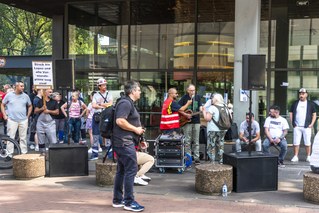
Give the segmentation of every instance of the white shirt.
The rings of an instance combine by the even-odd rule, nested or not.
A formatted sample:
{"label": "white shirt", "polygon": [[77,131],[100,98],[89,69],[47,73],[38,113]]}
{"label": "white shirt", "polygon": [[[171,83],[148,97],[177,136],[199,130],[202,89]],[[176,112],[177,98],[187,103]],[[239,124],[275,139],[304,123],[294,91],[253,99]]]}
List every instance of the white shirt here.
{"label": "white shirt", "polygon": [[296,117],[295,122],[296,126],[300,127],[304,127],[306,118],[307,108],[307,101],[299,101],[297,106],[296,113]]}
{"label": "white shirt", "polygon": [[265,121],[264,126],[265,127],[267,127],[272,138],[279,138],[281,137],[284,130],[288,130],[289,128],[289,127],[288,123],[286,119],[280,116],[277,118],[273,118],[269,116]]}
{"label": "white shirt", "polygon": [[[214,119],[216,121],[220,120],[219,119],[219,112],[218,108],[213,105],[211,105],[208,109],[207,111],[212,115],[212,119]],[[212,120],[207,123],[207,132],[212,131],[220,131],[218,127],[216,125],[213,120]]]}
{"label": "white shirt", "polygon": [[[113,101],[113,99],[112,94],[107,91],[104,93],[102,93],[98,92],[94,94],[92,101],[92,103],[101,104],[105,102],[105,103],[109,102]],[[103,110],[101,109],[95,109],[95,112],[100,112]],[[106,102],[105,101],[104,99],[106,98]]]}

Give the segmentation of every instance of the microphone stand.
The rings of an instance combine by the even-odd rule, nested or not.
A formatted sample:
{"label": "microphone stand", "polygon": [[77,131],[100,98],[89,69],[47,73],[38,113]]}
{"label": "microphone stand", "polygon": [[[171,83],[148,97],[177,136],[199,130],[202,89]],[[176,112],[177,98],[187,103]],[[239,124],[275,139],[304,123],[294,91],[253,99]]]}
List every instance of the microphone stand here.
{"label": "microphone stand", "polygon": [[252,125],[252,101],[251,96],[252,98],[252,90],[250,90],[249,99],[249,122],[248,127],[249,135],[249,139],[248,152],[249,156],[251,156],[252,146],[253,148],[252,137],[251,133],[252,127],[251,127]]}

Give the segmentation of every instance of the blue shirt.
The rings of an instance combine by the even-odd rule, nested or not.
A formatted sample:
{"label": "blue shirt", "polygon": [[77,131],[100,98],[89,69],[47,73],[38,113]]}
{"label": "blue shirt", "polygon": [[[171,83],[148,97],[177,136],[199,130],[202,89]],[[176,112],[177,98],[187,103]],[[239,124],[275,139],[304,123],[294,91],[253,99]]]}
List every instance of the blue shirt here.
{"label": "blue shirt", "polygon": [[19,122],[23,121],[27,119],[27,114],[28,106],[32,105],[31,104],[31,101],[28,95],[24,93],[18,94],[18,96],[15,92],[11,92],[7,94],[4,99],[3,102],[6,106],[6,111],[9,119],[15,121],[15,122]]}

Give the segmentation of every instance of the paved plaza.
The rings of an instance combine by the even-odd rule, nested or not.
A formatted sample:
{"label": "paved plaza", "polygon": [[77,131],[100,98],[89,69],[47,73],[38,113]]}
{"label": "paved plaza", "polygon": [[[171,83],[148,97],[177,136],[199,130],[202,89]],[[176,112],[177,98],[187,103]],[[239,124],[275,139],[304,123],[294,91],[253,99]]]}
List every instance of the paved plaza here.
{"label": "paved plaza", "polygon": [[[238,193],[233,192],[226,197],[218,196],[207,196],[196,193],[194,185],[195,181],[195,168],[187,170],[182,174],[178,174],[175,170],[170,170],[165,173],[159,173],[155,170],[147,174],[153,179],[148,186],[134,186],[135,192],[136,200],[146,207],[144,212],[172,213],[185,212],[258,212],[281,212],[319,212],[319,206],[305,201],[303,198],[303,174],[310,170],[308,163],[300,161],[298,164],[286,163],[286,168],[279,168],[278,176],[279,182],[277,191]],[[96,213],[103,212],[127,212],[122,209],[115,209],[111,206],[112,202],[112,186],[104,187],[97,186],[95,180],[95,162],[89,162],[89,176],[63,177],[46,177],[29,180],[15,180],[12,174],[12,170],[0,170],[0,188],[2,192],[0,196],[1,203],[0,208],[0,213],[25,213],[34,212],[45,213],[92,212]]]}

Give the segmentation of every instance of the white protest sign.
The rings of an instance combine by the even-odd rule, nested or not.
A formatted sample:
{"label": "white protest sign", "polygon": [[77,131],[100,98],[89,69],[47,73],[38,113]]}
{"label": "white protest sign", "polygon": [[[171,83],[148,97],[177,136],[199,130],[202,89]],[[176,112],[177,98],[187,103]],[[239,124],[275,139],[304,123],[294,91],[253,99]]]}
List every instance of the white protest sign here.
{"label": "white protest sign", "polygon": [[33,83],[37,88],[41,88],[45,89],[46,88],[52,88],[53,86],[52,67],[52,61],[34,61],[32,62],[33,78]]}

